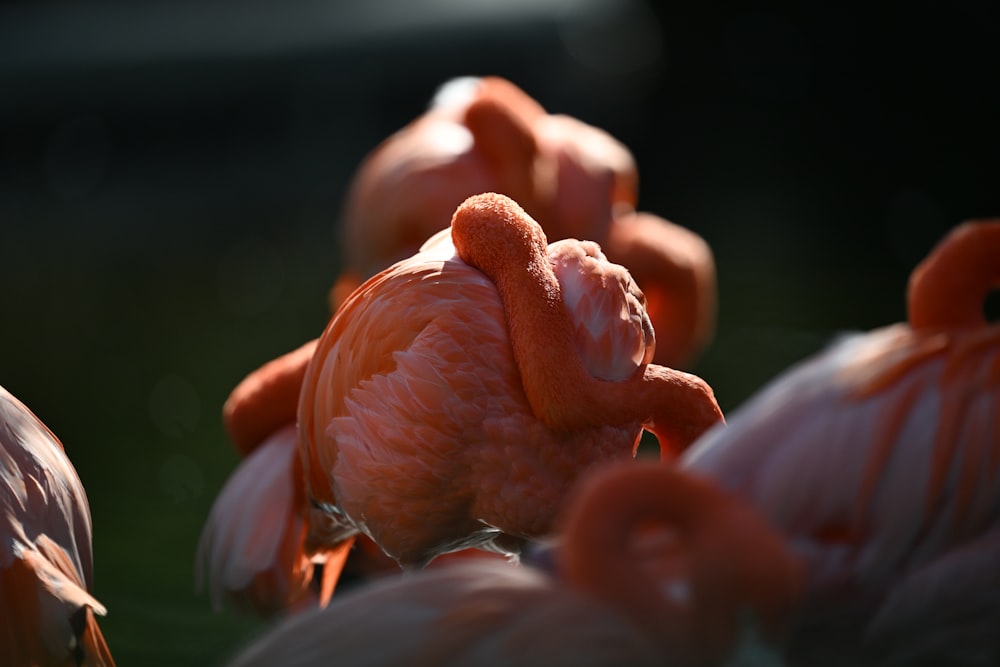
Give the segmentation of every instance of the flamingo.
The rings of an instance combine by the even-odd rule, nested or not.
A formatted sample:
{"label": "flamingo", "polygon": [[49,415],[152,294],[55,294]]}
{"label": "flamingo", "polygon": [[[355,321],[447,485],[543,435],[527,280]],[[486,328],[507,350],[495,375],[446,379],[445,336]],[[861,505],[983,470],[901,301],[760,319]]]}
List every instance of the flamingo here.
{"label": "flamingo", "polygon": [[93,583],[91,515],[83,485],[58,439],[25,405],[4,388],[0,386],[0,665],[113,666],[114,662],[94,615],[104,615],[107,609],[90,594]]}
{"label": "flamingo", "polygon": [[607,262],[596,243],[568,240],[548,245],[541,227],[507,196],[491,193],[469,197],[455,212],[450,229],[437,233],[412,260],[400,263],[365,283],[342,305],[320,339],[306,373],[299,405],[300,456],[312,509],[311,540],[334,545],[346,534],[364,532],[404,566],[422,567],[438,554],[473,545],[516,553],[518,541],[550,531],[553,508],[579,474],[593,464],[633,456],[643,427],[655,434],[666,457],[681,451],[723,417],[709,385],[696,376],[649,363],[654,349],[653,330],[645,313],[642,294],[622,267]]}
{"label": "flamingo", "polygon": [[511,567],[495,561],[467,561],[387,579],[340,596],[324,609],[311,611],[283,621],[238,653],[229,667],[281,664],[296,667],[325,664],[352,665],[540,665],[567,664],[583,666],[644,665],[698,666],[721,665],[748,646],[779,664],[776,647],[800,595],[801,568],[776,532],[742,502],[720,491],[713,483],[659,462],[645,460],[600,468],[585,476],[568,498],[566,515],[559,523],[554,573],[526,565]]}
{"label": "flamingo", "polygon": [[611,135],[570,116],[549,113],[512,82],[498,77],[463,77],[444,84],[424,114],[386,139],[361,162],[350,185],[342,217],[342,243],[345,266],[330,293],[334,310],[362,281],[395,262],[413,254],[426,239],[447,226],[453,211],[467,197],[492,190],[516,200],[544,229],[549,239],[579,238],[597,241],[611,261],[625,266],[647,296],[649,316],[658,335],[655,363],[678,368],[688,367],[714,334],[716,302],[716,275],[713,255],[708,244],[695,232],[650,213],[637,212],[638,172],[631,152]]}
{"label": "flamingo", "polygon": [[[273,597],[271,567],[300,573],[294,592],[311,570],[298,566],[303,560],[324,561],[321,603],[328,599],[355,537],[363,534],[404,567],[419,568],[443,554],[471,546],[514,555],[526,539],[547,534],[560,499],[579,475],[594,465],[634,456],[643,427],[655,433],[668,460],[723,417],[709,385],[697,376],[652,364],[653,332],[643,308],[642,295],[623,268],[609,263],[595,243],[565,240],[548,246],[542,229],[512,199],[489,192],[469,199],[456,211],[451,229],[436,233],[416,255],[371,278],[344,303],[317,342],[301,384],[298,418],[299,457],[290,457],[288,441],[271,449],[292,475],[275,477],[284,488],[275,498],[298,500],[297,505],[266,503],[269,508],[285,507],[286,525],[301,520],[307,533],[297,549],[266,548],[239,580],[225,581],[233,558],[244,559],[232,545],[260,545],[249,529],[230,539],[217,519],[206,522],[200,557],[219,596],[232,588],[262,590],[280,607],[290,599],[283,588]],[[268,486],[249,472],[244,492],[267,493]],[[232,505],[242,503],[234,485]],[[284,556],[284,564],[272,562],[274,553]]]}
{"label": "flamingo", "polygon": [[1000,220],[965,222],[951,231],[911,274],[908,290],[908,321],[845,337],[783,374],[730,416],[727,429],[713,429],[679,459],[682,468],[711,478],[748,501],[786,535],[807,564],[809,578],[804,617],[793,637],[793,654],[800,664],[918,664],[985,665],[1000,662],[1000,387],[1000,325],[984,320],[983,302],[990,290],[1000,286]]}

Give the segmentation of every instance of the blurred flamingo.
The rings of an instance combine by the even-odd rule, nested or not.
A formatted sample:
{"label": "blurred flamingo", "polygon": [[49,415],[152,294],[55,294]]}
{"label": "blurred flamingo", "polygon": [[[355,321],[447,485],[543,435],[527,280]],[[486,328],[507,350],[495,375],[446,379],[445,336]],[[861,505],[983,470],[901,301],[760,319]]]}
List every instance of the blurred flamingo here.
{"label": "blurred flamingo", "polygon": [[684,468],[710,477],[747,500],[787,535],[809,565],[809,594],[804,621],[796,634],[794,654],[801,664],[980,665],[1000,663],[1000,441],[1000,326],[985,321],[983,305],[988,292],[1000,286],[1000,220],[967,223],[954,229],[912,273],[908,293],[908,322],[849,336],[780,377],[732,415],[725,430],[712,430],[681,458]]}
{"label": "blurred flamingo", "polygon": [[67,666],[71,665],[106,666],[115,664],[94,616],[106,614],[105,608],[89,593],[93,583],[91,540],[91,518],[85,491],[59,440],[24,404],[0,386],[0,665]]}
{"label": "blurred flamingo", "polygon": [[658,462],[641,461],[594,470],[569,497],[567,516],[560,523],[554,576],[530,566],[512,567],[493,561],[468,561],[381,581],[338,598],[326,608],[299,615],[282,623],[242,650],[229,667],[282,664],[291,667],[319,665],[538,665],[567,664],[580,666],[643,665],[707,666],[723,664],[746,645],[746,636],[765,640],[759,655],[778,639],[798,600],[801,571],[781,540],[749,507],[720,492],[713,484]]}
{"label": "blurred flamingo", "polygon": [[[340,308],[315,348],[299,395],[299,457],[290,456],[289,440],[269,450],[291,475],[282,477],[274,502],[261,500],[274,514],[282,506],[295,536],[303,525],[308,534],[292,551],[269,541],[250,577],[231,579],[240,544],[252,548],[261,541],[211,516],[203,534],[201,557],[217,596],[255,581],[278,608],[289,601],[285,590],[267,590],[276,579],[268,568],[302,574],[290,590],[301,590],[307,562],[325,561],[320,600],[328,598],[355,536],[364,534],[404,567],[422,567],[439,555],[471,546],[514,555],[526,538],[548,534],[559,501],[581,472],[594,465],[633,456],[643,427],[655,433],[668,459],[723,417],[709,386],[698,377],[649,363],[655,345],[640,293],[623,268],[609,263],[594,243],[563,241],[548,246],[541,228],[510,198],[490,193],[471,198],[456,211],[453,227],[430,238],[419,253],[369,280]],[[266,494],[271,486],[249,472],[245,492]],[[249,507],[254,503],[233,490],[231,506]],[[276,502],[291,497],[298,505]]]}
{"label": "blurred flamingo", "polygon": [[716,273],[711,249],[698,234],[650,213],[637,213],[638,175],[633,156],[625,146],[604,131],[566,115],[550,114],[513,83],[498,77],[452,79],[440,89],[427,112],[385,140],[363,160],[350,186],[342,219],[343,270],[330,294],[334,309],[366,278],[415,252],[426,239],[447,226],[456,207],[469,196],[489,191],[505,194],[519,203],[543,228],[549,239],[579,238],[598,242],[610,261],[626,266],[647,297],[649,316],[657,333],[656,363],[678,368],[689,366],[714,333],[716,301]]}

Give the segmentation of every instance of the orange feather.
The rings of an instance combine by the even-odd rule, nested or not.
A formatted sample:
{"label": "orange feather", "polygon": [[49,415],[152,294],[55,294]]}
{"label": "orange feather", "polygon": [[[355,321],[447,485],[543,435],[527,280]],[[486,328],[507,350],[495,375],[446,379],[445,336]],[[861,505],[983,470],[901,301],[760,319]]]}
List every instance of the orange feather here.
{"label": "orange feather", "polygon": [[[310,544],[336,544],[345,531],[366,533],[402,564],[422,566],[439,554],[470,546],[515,550],[495,543],[498,538],[515,542],[550,532],[554,509],[571,484],[590,466],[633,456],[642,427],[654,431],[668,457],[723,418],[709,386],[699,377],[646,363],[654,345],[642,295],[623,268],[607,262],[596,246],[584,244],[576,259],[586,292],[616,294],[588,344],[579,345],[574,318],[588,309],[567,310],[552,262],[570,261],[564,247],[549,247],[540,227],[512,199],[487,193],[471,198],[456,210],[451,229],[432,237],[422,252],[368,280],[343,304],[325,331],[306,373],[299,409],[300,444],[311,508]],[[615,366],[616,382],[595,378],[587,366],[600,349],[600,366]]]}

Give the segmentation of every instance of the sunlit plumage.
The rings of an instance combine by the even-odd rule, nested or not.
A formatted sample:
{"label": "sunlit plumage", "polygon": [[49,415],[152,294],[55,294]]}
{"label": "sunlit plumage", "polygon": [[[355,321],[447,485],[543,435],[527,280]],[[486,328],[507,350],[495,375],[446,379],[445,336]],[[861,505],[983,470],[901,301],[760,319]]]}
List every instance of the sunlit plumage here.
{"label": "sunlit plumage", "polygon": [[[330,526],[310,520],[311,538],[334,544],[343,530],[366,533],[402,564],[423,565],[438,554],[468,545],[517,550],[496,540],[518,541],[550,531],[553,508],[580,473],[594,464],[632,456],[643,425],[659,436],[664,451],[680,451],[722,416],[708,386],[695,376],[649,364],[654,342],[640,293],[623,268],[606,262],[595,244],[567,241],[548,246],[540,228],[511,199],[495,194],[472,197],[456,211],[451,228],[432,238],[421,253],[366,282],[346,301],[325,331],[307,371],[300,402],[299,425],[308,495]],[[579,294],[573,307],[563,294]]]}
{"label": "sunlit plumage", "polygon": [[67,666],[71,665],[104,666],[115,664],[94,616],[106,614],[105,607],[92,596],[93,577],[91,517],[85,491],[59,440],[27,407],[5,389],[0,386],[0,665]]}
{"label": "sunlit plumage", "polygon": [[654,362],[673,367],[689,365],[714,333],[716,298],[715,267],[711,249],[697,233],[649,213],[637,213],[638,173],[630,150],[606,132],[567,115],[550,114],[514,84],[496,77],[454,79],[441,88],[427,112],[382,142],[360,165],[350,186],[342,220],[344,270],[331,293],[334,308],[365,279],[393,263],[413,254],[428,237],[446,227],[455,208],[467,197],[484,192],[497,192],[513,198],[541,225],[549,239],[579,238],[598,242],[611,261],[625,266],[647,296],[649,316],[659,336]]}
{"label": "sunlit plumage", "polygon": [[729,418],[727,429],[712,430],[681,458],[685,468],[709,476],[748,500],[781,529],[808,564],[810,588],[806,614],[796,635],[795,652],[801,664],[939,664],[986,665],[1000,661],[1000,424],[1000,326],[984,321],[983,302],[989,291],[1000,285],[1000,221],[968,223],[953,230],[912,274],[908,297],[909,321],[845,338],[780,377]]}
{"label": "sunlit plumage", "polygon": [[[231,442],[244,457],[215,498],[199,547],[196,560],[196,583],[199,590],[207,588],[214,606],[220,610],[224,602],[265,617],[292,609],[303,609],[316,604],[321,596],[328,597],[342,577],[365,580],[400,573],[399,565],[366,536],[359,534],[335,554],[333,562],[325,562],[320,577],[315,571],[315,558],[304,555],[305,520],[302,514],[304,490],[298,465],[298,434],[295,426],[298,397],[305,370],[317,343],[316,339],[255,369],[232,391],[223,408],[224,423]],[[435,566],[465,558],[503,557],[476,549],[467,549],[440,556],[431,563]]]}
{"label": "sunlit plumage", "polygon": [[740,649],[747,632],[768,642],[777,639],[794,608],[799,594],[800,568],[771,529],[743,504],[720,493],[712,484],[657,462],[638,462],[595,471],[571,497],[555,554],[555,577],[529,566],[514,567],[493,561],[469,561],[384,580],[336,599],[326,609],[302,614],[281,624],[243,650],[230,667],[280,664],[295,667],[318,665],[460,665],[464,666],[565,664],[583,666],[651,665],[696,666],[723,665]]}
{"label": "sunlit plumage", "polygon": [[[709,386],[698,377],[648,363],[655,345],[640,293],[623,268],[607,262],[595,244],[567,240],[547,247],[541,229],[510,198],[489,194],[472,198],[457,211],[453,227],[434,236],[416,256],[397,264],[365,283],[342,305],[317,344],[305,376],[299,404],[299,458],[289,464],[296,478],[290,486],[305,489],[294,516],[304,517],[308,533],[301,553],[311,559],[345,559],[352,537],[364,533],[404,566],[422,566],[440,554],[471,546],[515,554],[525,539],[547,534],[562,497],[580,474],[594,465],[633,457],[642,428],[652,430],[669,459],[722,417]],[[227,550],[205,547],[201,558],[216,574],[229,570]],[[210,520],[202,544],[219,544],[220,529]],[[336,568],[325,568],[324,574],[336,577]]]}

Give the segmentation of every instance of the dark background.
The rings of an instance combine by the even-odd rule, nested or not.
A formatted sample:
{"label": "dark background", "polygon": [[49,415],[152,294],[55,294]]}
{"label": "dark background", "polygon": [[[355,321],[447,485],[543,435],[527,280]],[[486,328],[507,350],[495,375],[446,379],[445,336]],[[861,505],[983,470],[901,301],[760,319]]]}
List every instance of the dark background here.
{"label": "dark background", "polygon": [[340,264],[335,231],[346,182],[365,152],[422,111],[436,87],[452,76],[494,74],[512,79],[552,112],[568,113],[611,132],[633,150],[641,170],[640,206],[698,231],[712,244],[718,265],[720,309],[716,339],[694,369],[711,383],[727,412],[789,364],[819,349],[838,331],[878,327],[905,318],[904,293],[908,273],[948,228],[965,219],[998,215],[999,21],[984,2],[762,3],[736,12],[710,3],[684,3],[684,9],[631,2],[386,0],[377,1],[22,3],[0,5],[0,379],[61,437],[88,490],[95,526],[96,594],[110,609],[101,626],[121,665],[214,665],[260,627],[255,620],[214,614],[192,583],[195,544],[213,498],[237,459],[223,436],[219,414],[227,392],[252,368],[320,333],[326,319],[326,293]]}

